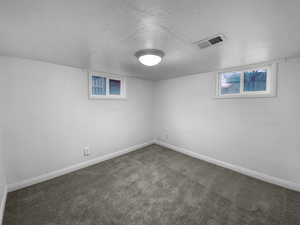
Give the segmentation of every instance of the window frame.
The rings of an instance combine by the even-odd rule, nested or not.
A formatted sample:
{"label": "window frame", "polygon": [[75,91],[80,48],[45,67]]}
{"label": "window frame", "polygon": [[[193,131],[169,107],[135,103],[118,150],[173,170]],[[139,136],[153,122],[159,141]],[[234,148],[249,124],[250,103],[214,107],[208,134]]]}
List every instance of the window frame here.
{"label": "window frame", "polygon": [[[216,86],[215,91],[216,89],[215,97],[218,98],[248,98],[271,97],[275,97],[277,93],[277,63],[272,63],[274,64],[267,64],[251,66],[235,68],[236,69],[230,69],[219,71],[217,72],[216,77]],[[259,70],[262,69],[267,69],[266,91],[244,91],[244,73],[253,70]],[[221,94],[221,77],[222,73],[229,73],[232,72],[241,73],[240,82],[240,91],[239,93],[227,94]]]}
{"label": "window frame", "polygon": [[[121,76],[109,75],[103,73],[95,72],[90,72],[88,73],[89,87],[89,99],[126,99],[126,78]],[[95,76],[106,78],[106,88],[105,95],[93,95],[92,88],[93,88],[92,81],[92,77]],[[114,95],[110,94],[110,80],[119,80],[121,84],[120,87],[120,95]]]}

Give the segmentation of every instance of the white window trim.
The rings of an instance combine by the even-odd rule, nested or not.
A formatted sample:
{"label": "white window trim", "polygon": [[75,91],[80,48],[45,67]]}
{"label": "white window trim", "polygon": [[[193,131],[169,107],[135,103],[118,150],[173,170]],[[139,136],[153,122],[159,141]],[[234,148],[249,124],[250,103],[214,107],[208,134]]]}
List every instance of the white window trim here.
{"label": "white window trim", "polygon": [[[126,99],[126,78],[124,77],[112,75],[108,75],[103,73],[95,72],[90,72],[88,73],[89,87],[89,99]],[[106,78],[106,95],[93,95],[92,92],[92,78],[93,74],[94,76],[98,76]],[[121,86],[120,95],[110,95],[109,92],[109,79],[118,80],[122,81],[121,82]]]}
{"label": "white window trim", "polygon": [[[277,93],[277,63],[271,63],[273,64],[261,65],[249,66],[241,68],[232,69],[220,71],[217,72],[216,77],[216,86],[215,91],[216,89],[215,97],[218,98],[252,98],[271,97],[275,97]],[[267,87],[266,91],[245,92],[244,89],[244,77],[243,73],[248,71],[251,70],[256,70],[259,69],[266,69],[268,70],[267,77]],[[241,73],[240,86],[240,93],[232,94],[221,94],[220,81],[221,81],[220,77],[221,73],[225,73],[223,72],[237,72]]]}

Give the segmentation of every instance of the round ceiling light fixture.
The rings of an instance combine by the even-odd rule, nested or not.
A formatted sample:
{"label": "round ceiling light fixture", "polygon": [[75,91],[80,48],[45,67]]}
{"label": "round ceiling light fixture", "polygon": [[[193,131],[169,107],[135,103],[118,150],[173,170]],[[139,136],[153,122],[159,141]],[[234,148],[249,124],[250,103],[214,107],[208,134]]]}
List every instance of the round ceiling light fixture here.
{"label": "round ceiling light fixture", "polygon": [[139,61],[141,63],[146,66],[154,66],[158,64],[162,61],[162,59],[164,56],[165,55],[163,51],[155,49],[144,49],[136,52],[135,55]]}

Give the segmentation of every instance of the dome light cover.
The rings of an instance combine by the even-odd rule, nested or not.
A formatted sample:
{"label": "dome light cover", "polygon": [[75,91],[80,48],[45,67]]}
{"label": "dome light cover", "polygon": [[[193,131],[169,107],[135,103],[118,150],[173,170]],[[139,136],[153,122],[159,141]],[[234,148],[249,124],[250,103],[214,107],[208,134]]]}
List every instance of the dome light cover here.
{"label": "dome light cover", "polygon": [[140,63],[146,66],[154,66],[160,63],[161,62],[164,55],[164,52],[160,50],[154,49],[144,49],[136,52],[135,55],[136,56]]}

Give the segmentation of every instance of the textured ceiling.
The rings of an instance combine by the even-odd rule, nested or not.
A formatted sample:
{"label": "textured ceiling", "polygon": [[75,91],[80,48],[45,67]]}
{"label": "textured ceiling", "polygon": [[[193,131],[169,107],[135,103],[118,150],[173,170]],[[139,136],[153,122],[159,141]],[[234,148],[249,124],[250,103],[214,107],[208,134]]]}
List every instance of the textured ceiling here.
{"label": "textured ceiling", "polygon": [[[83,68],[91,70],[134,76],[153,80],[157,80],[242,65],[249,64],[290,56],[294,56],[300,54],[300,0],[283,1],[271,0],[204,0],[87,0],[0,0],[0,55],[16,56]],[[134,55],[136,51],[145,48],[155,48],[163,50],[166,54],[162,63],[155,67],[146,67],[138,63]],[[226,42],[220,46],[202,50],[192,43],[218,33],[224,34],[227,38]]]}

